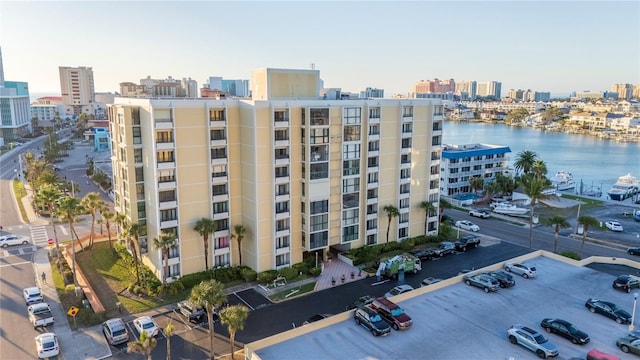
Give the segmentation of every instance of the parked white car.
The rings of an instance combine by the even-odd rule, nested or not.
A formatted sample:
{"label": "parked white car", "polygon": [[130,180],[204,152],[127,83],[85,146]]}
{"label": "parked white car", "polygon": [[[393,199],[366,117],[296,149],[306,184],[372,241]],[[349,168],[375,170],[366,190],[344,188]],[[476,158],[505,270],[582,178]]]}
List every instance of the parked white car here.
{"label": "parked white car", "polygon": [[411,285],[403,284],[404,285],[399,285],[392,288],[389,292],[385,293],[384,297],[389,298],[410,291],[414,290],[414,289]]}
{"label": "parked white car", "polygon": [[9,246],[18,245],[26,245],[30,243],[30,239],[29,238],[24,236],[8,235],[3,235],[5,236],[0,236],[0,247],[5,248]]}
{"label": "parked white car", "polygon": [[159,328],[155,321],[151,317],[147,316],[143,316],[138,318],[133,321],[134,326],[140,335],[144,330],[150,335],[155,337],[159,333]]}
{"label": "parked white car", "polygon": [[623,231],[623,227],[622,226],[619,222],[615,221],[606,221],[605,224],[606,228],[612,231],[618,232],[622,232]]}
{"label": "parked white car", "polygon": [[57,337],[54,333],[44,333],[35,337],[37,355],[39,359],[46,359],[58,355],[60,350],[58,342]]}
{"label": "parked white car", "polygon": [[461,229],[476,232],[480,230],[480,227],[470,221],[466,220],[460,220],[455,222],[455,226]]}
{"label": "parked white car", "polygon": [[536,269],[535,267],[517,263],[508,262],[504,264],[504,269],[508,272],[512,272],[516,274],[520,275],[525,278],[532,278],[536,276]]}

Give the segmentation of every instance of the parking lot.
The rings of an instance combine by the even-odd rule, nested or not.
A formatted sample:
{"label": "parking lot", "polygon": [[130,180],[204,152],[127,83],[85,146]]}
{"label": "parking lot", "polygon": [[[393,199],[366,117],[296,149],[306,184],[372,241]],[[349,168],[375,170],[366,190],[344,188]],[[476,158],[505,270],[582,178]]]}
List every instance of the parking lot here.
{"label": "parking lot", "polygon": [[[479,288],[468,286],[461,282],[439,288],[435,284],[433,291],[398,302],[413,319],[413,327],[405,331],[393,331],[388,337],[376,338],[350,318],[322,328],[322,322],[317,323],[318,329],[254,351],[262,360],[295,358],[303,353],[310,359],[343,358],[357,359],[412,358],[454,359],[529,359],[537,359],[536,354],[520,346],[509,343],[506,331],[512,324],[522,324],[545,334],[559,349],[559,359],[586,358],[586,352],[593,348],[625,358],[630,358],[615,346],[617,338],[628,333],[628,325],[621,325],[602,315],[590,313],[585,307],[585,301],[591,297],[614,302],[631,314],[634,301],[633,293],[614,290],[611,285],[616,276],[590,267],[577,267],[545,257],[536,257],[523,263],[535,266],[538,271],[537,277],[532,279],[517,278],[516,287],[500,290],[494,293],[485,293]],[[547,317],[564,319],[569,321],[591,336],[591,342],[583,346],[572,344],[569,340],[553,334],[546,334],[540,325],[540,321]],[[324,323],[331,324],[330,318]]]}

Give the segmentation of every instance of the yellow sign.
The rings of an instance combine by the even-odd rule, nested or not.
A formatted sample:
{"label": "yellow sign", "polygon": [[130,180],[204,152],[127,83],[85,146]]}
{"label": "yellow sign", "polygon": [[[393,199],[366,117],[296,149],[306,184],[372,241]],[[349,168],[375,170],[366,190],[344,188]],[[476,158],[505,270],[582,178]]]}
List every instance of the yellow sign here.
{"label": "yellow sign", "polygon": [[71,316],[75,317],[77,313],[80,310],[77,307],[73,306],[71,306],[68,311],[67,313],[70,317]]}

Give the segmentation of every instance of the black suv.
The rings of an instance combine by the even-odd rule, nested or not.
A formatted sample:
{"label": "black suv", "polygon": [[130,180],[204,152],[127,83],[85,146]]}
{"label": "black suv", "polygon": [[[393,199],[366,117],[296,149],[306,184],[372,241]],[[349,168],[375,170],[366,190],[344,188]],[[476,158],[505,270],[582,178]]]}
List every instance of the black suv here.
{"label": "black suv", "polygon": [[627,292],[628,294],[632,288],[640,288],[640,278],[632,275],[619,275],[613,282],[612,287],[615,289],[619,289]]}
{"label": "black suv", "polygon": [[177,304],[178,311],[186,317],[187,317],[189,321],[197,322],[197,323],[201,322],[207,318],[207,314],[205,309],[197,306],[187,301],[182,301]]}
{"label": "black suv", "polygon": [[382,318],[377,312],[367,305],[357,309],[354,313],[354,319],[357,324],[362,326],[367,329],[375,336],[384,336],[389,334],[391,330],[390,325],[385,321]]}
{"label": "black suv", "polygon": [[478,236],[472,235],[467,235],[462,238],[454,243],[455,244],[455,248],[457,251],[461,251],[463,252],[467,250],[467,249],[474,248],[478,247],[480,243],[480,239]]}
{"label": "black suv", "polygon": [[434,253],[432,249],[421,249],[419,250],[415,250],[410,253],[421,260],[430,260],[434,257]]}
{"label": "black suv", "polygon": [[496,279],[499,283],[501,288],[506,288],[510,287],[515,286],[516,282],[511,274],[501,270],[497,271],[491,271],[484,273]]}

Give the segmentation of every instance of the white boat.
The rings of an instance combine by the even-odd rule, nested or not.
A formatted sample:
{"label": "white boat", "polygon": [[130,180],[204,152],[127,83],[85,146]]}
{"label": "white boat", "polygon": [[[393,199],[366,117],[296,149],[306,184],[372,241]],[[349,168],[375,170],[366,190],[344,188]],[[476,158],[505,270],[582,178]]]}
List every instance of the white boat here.
{"label": "white boat", "polygon": [[635,195],[640,191],[640,184],[637,178],[628,173],[629,174],[619,177],[616,183],[609,189],[608,194],[611,200],[622,201]]}
{"label": "white boat", "polygon": [[525,208],[518,207],[515,205],[508,203],[494,203],[496,204],[492,204],[493,210],[495,213],[507,215],[523,215],[528,214],[529,210]]}
{"label": "white boat", "polygon": [[576,185],[572,175],[570,172],[562,171],[558,171],[550,180],[552,185],[555,190],[560,191],[574,189]]}

